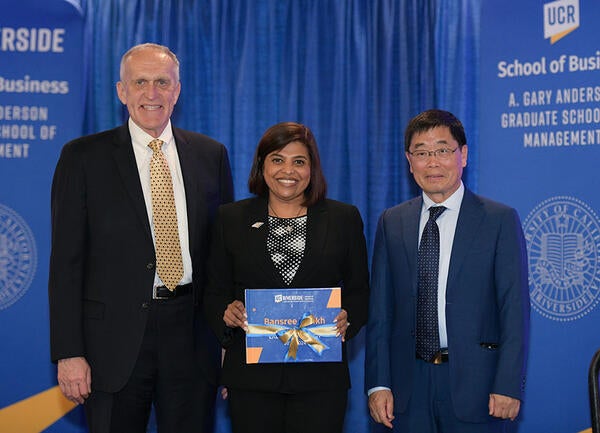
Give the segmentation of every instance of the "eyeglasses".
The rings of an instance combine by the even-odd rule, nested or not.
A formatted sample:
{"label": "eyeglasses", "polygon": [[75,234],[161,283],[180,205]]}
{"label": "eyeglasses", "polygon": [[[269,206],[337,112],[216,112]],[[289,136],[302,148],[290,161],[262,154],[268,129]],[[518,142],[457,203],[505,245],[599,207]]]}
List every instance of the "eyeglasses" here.
{"label": "eyeglasses", "polygon": [[409,154],[418,161],[426,161],[429,157],[433,156],[437,159],[442,160],[448,160],[452,155],[459,147],[453,148],[455,149],[442,148],[431,151],[425,150],[417,150],[412,152],[408,151]]}

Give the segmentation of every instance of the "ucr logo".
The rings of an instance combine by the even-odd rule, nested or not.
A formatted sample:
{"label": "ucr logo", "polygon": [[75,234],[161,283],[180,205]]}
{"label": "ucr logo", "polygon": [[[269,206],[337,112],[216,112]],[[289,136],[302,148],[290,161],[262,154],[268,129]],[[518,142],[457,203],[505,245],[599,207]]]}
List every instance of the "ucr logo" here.
{"label": "ucr logo", "polygon": [[533,308],[544,317],[559,321],[569,321],[579,319],[594,309],[600,300],[600,227],[598,219],[593,210],[583,202],[572,197],[560,196],[546,200],[538,205],[528,216],[524,226],[524,231],[528,249],[530,297]]}
{"label": "ucr logo", "polygon": [[579,27],[580,20],[579,7],[579,0],[559,0],[544,4],[544,39],[550,38],[551,45],[553,44],[574,30]]}
{"label": "ucr logo", "polygon": [[36,245],[31,230],[21,217],[11,209],[0,204],[0,310],[8,307],[20,299],[30,286],[36,269],[37,259]]}

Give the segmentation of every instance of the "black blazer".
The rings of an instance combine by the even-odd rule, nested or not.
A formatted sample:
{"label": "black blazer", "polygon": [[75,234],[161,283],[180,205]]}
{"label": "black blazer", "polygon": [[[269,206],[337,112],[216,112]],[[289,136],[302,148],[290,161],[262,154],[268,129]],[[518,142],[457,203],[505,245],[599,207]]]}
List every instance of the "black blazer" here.
{"label": "black blazer", "polygon": [[[267,251],[268,217],[267,200],[263,198],[253,198],[222,206],[218,213],[208,265],[209,282],[205,294],[205,312],[211,326],[226,350],[221,380],[227,387],[254,390],[293,392],[332,389],[346,389],[350,387],[345,345],[343,345],[343,362],[333,363],[309,363],[245,364],[245,332],[240,328],[231,329],[224,325],[223,314],[228,304],[236,299],[244,302],[244,288],[276,288],[285,286],[284,281],[274,266]],[[325,200],[308,209],[307,235],[304,256],[290,287],[342,287],[342,308],[346,310],[351,324],[346,334],[347,339],[355,335],[366,322],[368,306],[368,270],[366,246],[362,220],[356,207],[331,200]],[[252,227],[257,222],[264,222],[259,228]]]}
{"label": "black blazer", "polygon": [[[52,212],[52,245],[49,282],[51,357],[53,361],[83,355],[91,365],[94,389],[113,393],[123,386],[129,377],[137,357],[144,332],[155,272],[155,255],[151,232],[129,130],[126,124],[118,128],[73,140],[64,146],[54,175],[51,198]],[[193,280],[196,299],[202,299],[205,279],[205,263],[209,242],[210,227],[218,206],[232,200],[232,184],[228,157],[224,146],[204,135],[173,128],[185,189],[188,221],[189,243],[193,269]],[[208,348],[200,366],[209,380],[215,381],[218,364],[218,343],[207,342]]]}

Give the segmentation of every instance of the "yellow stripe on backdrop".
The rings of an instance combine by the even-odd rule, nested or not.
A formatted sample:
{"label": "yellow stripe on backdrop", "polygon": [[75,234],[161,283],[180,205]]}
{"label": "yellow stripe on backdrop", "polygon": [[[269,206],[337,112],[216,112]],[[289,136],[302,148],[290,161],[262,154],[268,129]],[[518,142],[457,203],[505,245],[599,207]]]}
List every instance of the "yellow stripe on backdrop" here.
{"label": "yellow stripe on backdrop", "polygon": [[62,394],[58,386],[56,386],[19,402],[13,404],[4,408],[0,409],[0,432],[5,433],[40,433],[52,424],[76,407],[76,404],[66,399]]}

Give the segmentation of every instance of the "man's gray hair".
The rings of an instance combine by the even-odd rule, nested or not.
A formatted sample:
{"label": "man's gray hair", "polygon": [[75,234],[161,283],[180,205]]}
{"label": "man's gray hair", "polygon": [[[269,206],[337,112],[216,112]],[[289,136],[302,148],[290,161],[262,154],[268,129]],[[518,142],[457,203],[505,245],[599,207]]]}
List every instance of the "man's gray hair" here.
{"label": "man's gray hair", "polygon": [[122,56],[120,64],[120,80],[123,81],[125,63],[131,55],[139,51],[147,49],[151,49],[159,51],[167,55],[172,59],[176,66],[175,70],[176,76],[177,81],[179,81],[179,67],[180,63],[177,57],[168,47],[161,45],[153,43],[144,43],[132,47]]}

